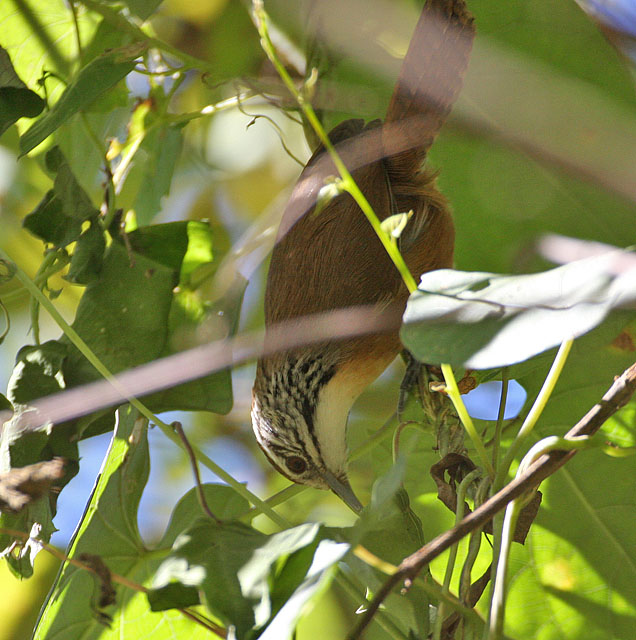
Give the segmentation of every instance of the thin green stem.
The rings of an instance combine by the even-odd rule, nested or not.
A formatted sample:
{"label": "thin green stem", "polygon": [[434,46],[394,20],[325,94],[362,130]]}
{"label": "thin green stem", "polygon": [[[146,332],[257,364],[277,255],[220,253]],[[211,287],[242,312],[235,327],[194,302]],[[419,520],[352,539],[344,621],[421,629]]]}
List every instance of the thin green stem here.
{"label": "thin green stem", "polygon": [[441,367],[446,385],[446,391],[453,404],[464,427],[472,441],[475,448],[479,456],[483,467],[492,479],[495,475],[494,468],[490,460],[482,440],[478,433],[461,397],[455,377],[452,368],[449,364],[442,364]]}
{"label": "thin green stem", "polygon": [[[481,470],[475,469],[464,477],[458,487],[457,492],[457,500],[455,526],[459,524],[464,515],[464,506],[466,494],[469,486],[480,474]],[[449,555],[446,567],[442,591],[446,596],[450,595],[450,585],[455,565],[459,543],[454,543],[449,550]],[[432,636],[433,640],[440,640],[445,607],[443,600],[440,600]]]}
{"label": "thin green stem", "polygon": [[522,504],[519,500],[513,500],[506,509],[502,527],[500,553],[498,558],[496,574],[492,592],[491,605],[488,628],[488,640],[499,640],[503,631],[505,605],[506,575],[510,550]]}
{"label": "thin green stem", "polygon": [[167,53],[181,62],[184,65],[179,70],[195,69],[209,71],[213,71],[211,65],[204,60],[191,56],[172,46],[167,43],[147,34],[139,27],[128,20],[118,12],[103,4],[94,0],[79,0],[84,6],[98,14],[117,29],[126,32],[136,40],[145,42],[151,47]]}
{"label": "thin green stem", "polygon": [[527,438],[536,424],[546,405],[563,370],[573,343],[572,339],[564,341],[561,345],[540,391],[522,425],[515,439],[512,443],[498,469],[493,488],[494,492],[498,491],[504,484],[509,472],[510,466],[518,454]]}
{"label": "thin green stem", "polygon": [[[34,284],[40,288],[45,286],[49,278],[63,270],[70,263],[70,256],[63,250],[61,251],[52,251],[46,255],[36,275],[33,279]],[[47,256],[52,256],[52,259],[48,260]]]}
{"label": "thin green stem", "polygon": [[392,261],[396,267],[408,289],[411,293],[417,289],[417,285],[397,247],[389,235],[382,228],[381,223],[368,201],[355,182],[351,174],[331,142],[311,105],[306,100],[302,93],[298,91],[291,77],[278,57],[268,31],[268,17],[264,9],[262,0],[253,0],[253,10],[255,21],[261,40],[261,46],[270,60],[289,91],[293,95],[308,121],[329,154],[341,178],[341,187],[351,195],[365,215]]}
{"label": "thin green stem", "polygon": [[493,441],[492,454],[492,462],[495,469],[498,467],[499,451],[507,398],[509,385],[509,375],[508,367],[504,367],[502,371],[502,385],[499,406],[497,419]]}
{"label": "thin green stem", "polygon": [[[500,640],[502,636],[504,623],[507,579],[506,580],[509,557],[518,518],[526,501],[526,495],[509,502],[506,508],[502,527],[500,551],[498,557],[496,573],[493,586],[487,638],[491,640]],[[580,450],[589,446],[589,436],[584,436],[570,439],[556,436],[550,436],[540,441],[533,446],[524,457],[519,466],[516,476],[518,477],[524,474],[529,466],[540,456],[554,450]]]}
{"label": "thin green stem", "polygon": [[[46,310],[71,342],[93,366],[103,378],[110,382],[120,395],[140,412],[146,418],[156,424],[169,439],[185,451],[185,446],[178,436],[170,426],[158,418],[139,400],[129,394],[86,343],[61,315],[49,299],[16,264],[15,275],[39,304]],[[288,521],[278,514],[265,502],[252,493],[248,489],[215,463],[195,445],[191,447],[198,461],[208,468],[229,485],[241,496],[259,509],[279,526],[285,528],[289,526]],[[0,257],[14,264],[13,260],[0,248]]]}
{"label": "thin green stem", "polygon": [[[482,532],[481,528],[472,532],[469,541],[467,554],[460,575],[459,598],[463,604],[468,605],[468,599],[470,595],[471,579],[472,570],[479,554],[481,544]],[[481,481],[476,492],[474,503],[475,508],[478,508],[486,499],[491,480],[487,475]]]}
{"label": "thin green stem", "polygon": [[[266,499],[265,502],[271,507],[277,506],[283,503],[309,488],[307,485],[291,484]],[[261,515],[261,511],[256,508],[251,508],[247,513],[240,518],[243,522],[248,523],[252,522],[257,516]]]}
{"label": "thin green stem", "polygon": [[77,12],[77,8],[74,0],[70,0],[69,4],[73,19],[75,40],[76,40],[77,52],[78,58],[83,65],[82,58],[83,60],[83,49],[81,41],[81,37],[78,18]]}
{"label": "thin green stem", "polygon": [[255,96],[250,92],[246,92],[235,96],[206,106],[196,111],[177,114],[166,114],[166,120],[172,124],[186,123],[199,118],[212,115],[225,110],[238,107],[239,104],[244,102]]}
{"label": "thin green stem", "polygon": [[[58,272],[67,265],[70,259],[64,250],[52,250],[45,253],[43,260],[33,281],[35,285],[41,290],[46,288],[48,279],[51,275]],[[30,308],[30,315],[31,329],[34,341],[36,345],[40,345],[39,328],[39,303],[36,297],[31,297],[29,306]]]}
{"label": "thin green stem", "polygon": [[392,441],[392,458],[393,464],[397,463],[399,452],[399,445],[400,439],[404,430],[408,427],[414,427],[419,428],[420,423],[415,421],[404,421],[398,425],[394,433]]}

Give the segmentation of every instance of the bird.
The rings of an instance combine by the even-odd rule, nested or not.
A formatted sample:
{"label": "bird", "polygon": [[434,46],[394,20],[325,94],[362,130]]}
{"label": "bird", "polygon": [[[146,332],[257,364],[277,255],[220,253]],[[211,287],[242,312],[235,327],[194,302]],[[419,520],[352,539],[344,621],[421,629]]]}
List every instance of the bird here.
{"label": "bird", "polygon": [[[452,267],[455,231],[449,204],[436,186],[436,174],[423,165],[428,151],[461,89],[474,37],[473,19],[463,0],[426,0],[399,73],[384,121],[344,120],[329,133],[330,140],[380,220],[407,213],[398,242],[403,259],[414,278],[430,270]],[[348,480],[346,435],[348,414],[358,395],[376,379],[402,350],[397,330],[339,340],[329,340],[265,355],[258,360],[252,395],[251,421],[256,439],[271,464],[290,481],[335,492],[355,513],[363,509]],[[359,306],[403,312],[410,292],[365,216],[349,193],[339,193],[324,203],[319,196],[336,169],[322,145],[316,149],[300,175],[281,220],[267,275],[264,306],[266,336],[278,324],[318,313]]]}

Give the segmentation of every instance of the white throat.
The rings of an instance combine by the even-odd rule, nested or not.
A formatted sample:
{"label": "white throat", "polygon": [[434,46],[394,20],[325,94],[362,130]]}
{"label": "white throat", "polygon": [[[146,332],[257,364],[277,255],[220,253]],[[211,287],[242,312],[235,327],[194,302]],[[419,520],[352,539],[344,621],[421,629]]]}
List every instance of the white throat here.
{"label": "white throat", "polygon": [[349,384],[344,383],[340,376],[336,374],[321,391],[314,418],[314,431],[320,445],[320,449],[324,463],[328,469],[335,473],[342,473],[346,472],[347,449],[346,444],[346,424],[351,407],[359,394],[354,391]]}

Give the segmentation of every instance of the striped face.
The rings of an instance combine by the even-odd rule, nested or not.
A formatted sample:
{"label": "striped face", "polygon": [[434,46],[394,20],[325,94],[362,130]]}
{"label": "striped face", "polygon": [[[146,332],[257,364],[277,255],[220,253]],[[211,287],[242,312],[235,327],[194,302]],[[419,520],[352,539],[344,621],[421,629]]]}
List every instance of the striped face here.
{"label": "striped face", "polygon": [[322,489],[332,488],[325,478],[328,474],[346,482],[346,452],[345,431],[348,406],[343,417],[324,412],[325,405],[329,404],[329,387],[335,373],[335,366],[328,364],[313,354],[300,358],[288,357],[280,367],[267,373],[262,373],[253,393],[252,412],[252,424],[258,442],[273,466],[281,473],[294,482]]}

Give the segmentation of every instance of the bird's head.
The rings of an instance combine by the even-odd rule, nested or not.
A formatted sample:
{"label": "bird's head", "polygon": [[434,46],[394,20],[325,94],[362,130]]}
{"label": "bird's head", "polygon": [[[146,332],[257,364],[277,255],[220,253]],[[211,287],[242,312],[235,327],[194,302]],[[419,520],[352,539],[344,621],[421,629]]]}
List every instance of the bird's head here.
{"label": "bird's head", "polygon": [[356,395],[338,373],[336,365],[315,354],[308,354],[303,357],[286,356],[282,361],[261,361],[258,366],[252,404],[252,423],[256,439],[271,463],[278,471],[294,482],[333,491],[354,511],[359,512],[362,508],[347,479],[346,421]]}

